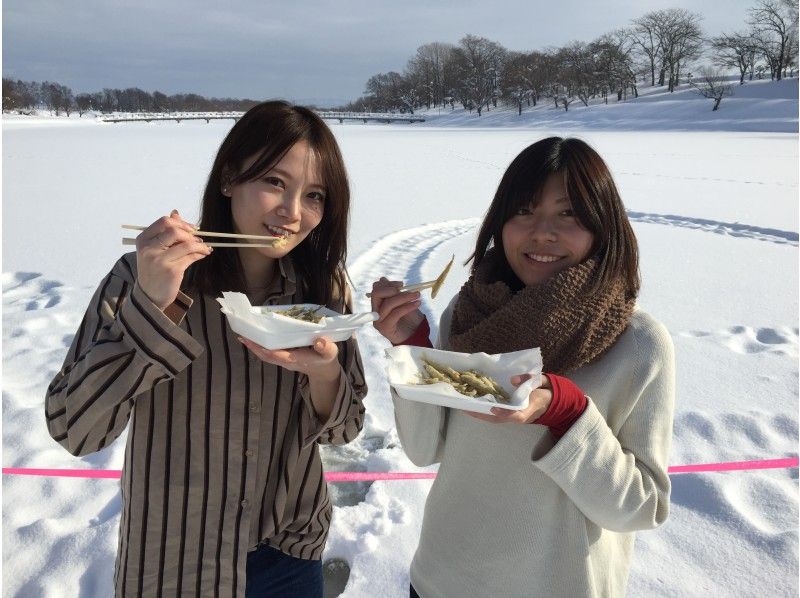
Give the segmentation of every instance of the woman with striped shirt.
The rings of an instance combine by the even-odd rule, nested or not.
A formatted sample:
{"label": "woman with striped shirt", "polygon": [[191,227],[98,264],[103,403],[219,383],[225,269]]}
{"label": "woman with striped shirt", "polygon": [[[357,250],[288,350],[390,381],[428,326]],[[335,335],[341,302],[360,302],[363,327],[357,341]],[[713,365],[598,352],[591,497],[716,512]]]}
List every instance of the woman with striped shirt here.
{"label": "woman with striped shirt", "polygon": [[153,223],[137,237],[136,252],[124,255],[99,285],[61,368],[48,389],[45,409],[51,436],[75,456],[102,450],[129,426],[121,486],[123,504],[114,584],[117,596],[322,596],[321,558],[332,514],[317,443],[345,444],[357,437],[363,422],[366,385],[355,339],[337,344],[322,336],[312,347],[270,351],[232,333],[215,299],[224,291],[245,292],[253,304],[319,303],[344,313],[351,308],[344,276],[349,200],[347,176],[336,141],[324,122],[310,110],[282,102],[265,102],[249,110],[226,136],[215,159],[203,197],[200,226],[202,230],[285,237],[282,247],[211,249],[175,211]]}

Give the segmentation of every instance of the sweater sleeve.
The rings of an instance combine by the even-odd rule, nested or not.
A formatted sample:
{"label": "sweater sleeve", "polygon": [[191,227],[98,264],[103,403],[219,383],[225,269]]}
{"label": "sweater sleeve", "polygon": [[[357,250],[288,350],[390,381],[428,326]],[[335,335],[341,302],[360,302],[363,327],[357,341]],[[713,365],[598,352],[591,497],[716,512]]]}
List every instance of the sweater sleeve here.
{"label": "sweater sleeve", "polygon": [[180,318],[179,311],[185,313],[192,301],[182,293],[170,309],[170,317],[156,307],[136,282],[131,255],[122,257],[97,289],[78,329],[61,369],[49,385],[45,399],[45,412],[48,430],[52,438],[74,455],[88,454],[102,449],[119,436],[126,426],[136,397],[150,390],[163,381],[173,378],[203,352],[203,347],[169,317]]}
{"label": "sweater sleeve", "polygon": [[[445,443],[449,409],[440,406],[402,399],[392,389],[391,394],[394,406],[395,421],[399,438],[404,451],[410,460],[417,466],[425,466],[440,462],[442,460]],[[453,301],[440,317],[439,333],[435,349],[446,349],[446,343],[443,339],[449,338],[450,318],[452,313]]]}
{"label": "sweater sleeve", "polygon": [[[367,386],[362,361],[356,340],[354,336],[339,344],[339,353],[338,357],[341,367],[336,394],[330,415],[323,421],[317,415],[311,398],[308,377],[303,374],[300,378],[300,391],[304,406],[301,413],[301,431],[304,446],[308,446],[315,441],[324,444],[342,445],[350,442],[356,438],[363,427],[365,412],[363,400],[367,393]],[[346,292],[343,308],[344,313],[352,313],[349,287]]]}
{"label": "sweater sleeve", "polygon": [[615,434],[593,402],[589,399],[585,411],[558,442],[542,456],[533,454],[533,464],[552,478],[587,517],[596,524],[611,531],[624,532],[655,528],[666,520],[669,510],[670,483],[667,471],[672,433],[674,397],[674,352],[670,336],[662,325],[650,319],[650,324],[635,332],[636,352],[630,396],[621,399],[629,405],[628,413]]}

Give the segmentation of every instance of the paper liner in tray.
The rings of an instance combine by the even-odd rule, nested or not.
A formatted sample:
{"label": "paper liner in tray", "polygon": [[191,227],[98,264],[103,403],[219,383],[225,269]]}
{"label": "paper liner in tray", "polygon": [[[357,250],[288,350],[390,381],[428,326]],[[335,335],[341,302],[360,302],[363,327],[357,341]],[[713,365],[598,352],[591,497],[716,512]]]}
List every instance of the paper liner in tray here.
{"label": "paper liner in tray", "polygon": [[[347,340],[358,328],[375,320],[380,316],[374,312],[355,314],[342,314],[315,304],[252,306],[246,296],[241,293],[223,292],[223,298],[217,298],[232,330],[238,334],[255,342],[268,349],[286,349],[312,345],[317,338],[324,336],[336,342]],[[287,310],[293,307],[311,308],[323,319],[317,323],[304,321],[274,313]]]}
{"label": "paper liner in tray", "polygon": [[[528,406],[529,393],[540,385],[542,365],[541,354],[538,348],[502,354],[491,355],[484,353],[469,354],[411,346],[398,346],[385,350],[388,359],[386,370],[390,385],[401,398],[416,401],[475,412],[489,413],[494,406],[517,411]],[[481,397],[469,397],[461,394],[447,383],[425,384],[414,384],[419,378],[419,374],[424,372],[422,357],[459,371],[476,370],[492,378],[499,383],[511,398],[509,404],[501,403],[489,395]],[[529,373],[532,378],[515,388],[510,381],[513,375]]]}

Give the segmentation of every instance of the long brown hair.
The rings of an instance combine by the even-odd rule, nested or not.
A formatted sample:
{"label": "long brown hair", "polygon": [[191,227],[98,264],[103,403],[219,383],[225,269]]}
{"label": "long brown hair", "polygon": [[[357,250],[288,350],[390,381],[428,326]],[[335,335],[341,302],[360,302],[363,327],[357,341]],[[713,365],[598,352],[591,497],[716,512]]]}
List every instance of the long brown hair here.
{"label": "long brown hair", "polygon": [[[280,101],[267,101],[254,106],[234,125],[221,144],[209,176],[202,199],[200,227],[203,231],[234,232],[230,199],[222,194],[223,182],[234,185],[258,179],[273,167],[298,141],[305,140],[317,155],[322,182],[327,191],[321,223],[290,253],[299,284],[303,285],[304,300],[331,306],[335,297],[344,297],[346,250],[350,197],[347,175],[339,148],[331,131],[319,116],[307,108]],[[184,288],[217,297],[223,291],[245,291],[245,281],[237,249],[219,249],[188,268],[184,281]],[[248,169],[240,171],[246,161],[255,156],[255,161]]]}
{"label": "long brown hair", "polygon": [[471,257],[473,273],[485,256],[491,244],[498,248],[497,257],[501,276],[513,275],[502,249],[502,228],[522,207],[535,206],[541,199],[541,191],[548,178],[555,173],[563,176],[567,195],[578,220],[594,237],[594,243],[589,255],[599,258],[598,277],[591,292],[602,292],[614,280],[623,279],[629,299],[636,297],[640,287],[637,241],[612,176],[606,164],[596,151],[583,141],[573,138],[550,137],[537,142],[524,149],[512,162],[502,177],[494,198],[481,225],[474,252]]}

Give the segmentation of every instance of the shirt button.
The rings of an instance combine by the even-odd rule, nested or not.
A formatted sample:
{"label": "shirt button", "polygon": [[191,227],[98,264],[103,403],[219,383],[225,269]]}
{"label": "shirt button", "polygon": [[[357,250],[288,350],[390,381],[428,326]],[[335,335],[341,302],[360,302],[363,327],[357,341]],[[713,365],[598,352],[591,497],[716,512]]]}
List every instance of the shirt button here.
{"label": "shirt button", "polygon": [[247,449],[244,453],[245,456],[248,457],[253,457],[254,455],[254,451],[250,449]]}
{"label": "shirt button", "polygon": [[247,509],[249,506],[249,502],[247,499],[243,499],[245,500],[242,500],[240,504],[241,504],[242,508]]}

